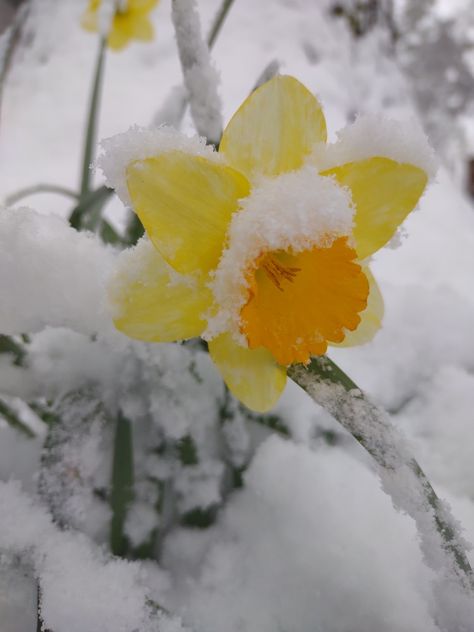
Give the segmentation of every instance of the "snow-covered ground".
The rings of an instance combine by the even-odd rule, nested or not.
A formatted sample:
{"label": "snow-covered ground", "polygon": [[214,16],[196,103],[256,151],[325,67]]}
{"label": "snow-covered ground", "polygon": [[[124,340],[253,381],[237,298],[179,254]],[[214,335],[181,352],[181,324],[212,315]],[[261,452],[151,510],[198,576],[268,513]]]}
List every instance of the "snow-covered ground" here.
{"label": "snow-covered ground", "polygon": [[[104,282],[117,253],[92,236],[76,235],[64,222],[70,203],[60,196],[40,194],[25,201],[33,210],[0,212],[0,333],[33,333],[29,367],[15,367],[0,355],[0,393],[30,399],[39,395],[63,398],[80,384],[79,402],[71,407],[79,438],[66,446],[71,470],[53,470],[64,485],[57,498],[68,506],[49,508],[55,516],[68,514],[73,530],[63,531],[53,523],[43,500],[31,500],[37,487],[41,445],[46,428],[35,418],[38,439],[24,438],[7,425],[0,427],[0,481],[21,480],[0,485],[0,632],[26,632],[36,626],[36,588],[30,573],[41,576],[45,621],[52,632],[178,631],[181,623],[198,632],[383,632],[474,631],[469,607],[459,602],[460,618],[456,624],[443,622],[433,590],[434,572],[425,565],[413,520],[395,509],[363,451],[345,434],[333,446],[322,440],[321,428],[339,432],[337,425],[292,384],[277,408],[291,428],[295,442],[274,436],[263,439],[245,475],[245,486],[229,496],[215,523],[207,529],[173,528],[161,543],[160,564],[108,559],[103,550],[110,513],[89,491],[70,484],[77,466],[81,479],[107,484],[111,462],[102,458],[101,445],[109,440],[103,418],[91,410],[97,386],[105,403],[121,397],[130,415],[144,421],[136,436],[137,452],[156,439],[153,423],[145,434],[147,415],[160,414],[160,431],[173,440],[190,433],[198,444],[207,446],[219,380],[205,357],[196,360],[207,390],[183,376],[192,352],[175,347],[154,349],[128,342],[111,328],[104,304]],[[401,248],[379,251],[372,266],[387,303],[384,326],[372,343],[360,348],[331,350],[330,356],[393,417],[440,496],[448,500],[467,540],[474,543],[474,212],[444,167],[405,225]],[[396,67],[381,53],[376,36],[356,45],[342,22],[326,17],[326,0],[236,0],[212,54],[221,77],[220,92],[226,122],[269,62],[277,58],[283,72],[296,76],[319,96],[325,111],[330,139],[359,112],[382,112],[399,119],[415,116],[406,84]],[[18,54],[4,92],[0,136],[0,199],[24,187],[44,182],[77,188],[85,116],[97,42],[78,25],[85,2],[78,0],[35,0],[29,24],[30,44]],[[162,0],[153,16],[155,40],[107,57],[99,135],[101,139],[151,121],[172,88],[182,83],[168,0]],[[150,452],[147,462],[135,465],[142,487],[128,527],[129,537],[140,542],[157,524],[146,476],[166,480],[159,458]],[[197,470],[177,476],[183,512],[191,494],[201,494],[204,505],[220,498],[217,482],[223,468],[213,445]],[[248,454],[248,438],[237,420],[230,440],[235,454]],[[107,218],[120,227],[126,214],[116,197],[107,205]],[[208,26],[219,4],[218,0],[199,0],[203,24]],[[156,380],[163,380],[165,395],[149,395]],[[153,615],[150,598],[171,614]],[[188,117],[182,129],[193,130]]]}

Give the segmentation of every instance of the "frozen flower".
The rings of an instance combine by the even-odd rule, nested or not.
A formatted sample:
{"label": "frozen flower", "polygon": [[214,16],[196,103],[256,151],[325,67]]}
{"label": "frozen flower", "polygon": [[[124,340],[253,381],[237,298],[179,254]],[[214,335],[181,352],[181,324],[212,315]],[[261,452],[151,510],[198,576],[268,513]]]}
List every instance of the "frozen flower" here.
{"label": "frozen flower", "polygon": [[106,22],[107,44],[112,50],[121,50],[132,40],[149,41],[153,40],[153,27],[149,15],[152,9],[158,4],[159,0],[116,0],[89,0],[89,5],[82,18],[81,25],[87,30],[93,32],[100,32],[102,24]]}
{"label": "frozen flower", "polygon": [[[277,400],[286,384],[286,366],[326,352],[328,344],[361,344],[371,339],[380,325],[384,305],[378,287],[367,266],[367,258],[390,241],[401,222],[416,205],[427,183],[427,170],[402,158],[409,153],[401,146],[398,128],[392,153],[397,159],[380,156],[377,130],[359,126],[358,135],[349,131],[335,145],[326,145],[326,122],[318,100],[300,83],[290,76],[277,76],[254,92],[236,112],[223,134],[218,153],[182,137],[175,141],[166,129],[152,132],[162,138],[158,151],[144,150],[125,167],[127,188],[125,193],[148,233],[136,247],[124,254],[111,288],[115,326],[130,337],[152,342],[165,342],[201,336],[209,342],[209,352],[231,391],[249,407],[259,411],[268,410]],[[135,147],[141,141],[134,136]]]}

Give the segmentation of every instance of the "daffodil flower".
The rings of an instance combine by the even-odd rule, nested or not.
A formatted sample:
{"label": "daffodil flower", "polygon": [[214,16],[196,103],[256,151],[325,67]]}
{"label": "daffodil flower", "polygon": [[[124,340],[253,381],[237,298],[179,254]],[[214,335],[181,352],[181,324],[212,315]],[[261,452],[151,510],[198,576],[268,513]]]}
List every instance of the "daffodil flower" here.
{"label": "daffodil flower", "polygon": [[[112,49],[117,51],[123,49],[132,40],[138,40],[146,42],[152,40],[154,35],[153,26],[150,20],[149,14],[154,7],[158,4],[159,0],[119,0],[116,5],[116,10],[111,23],[107,39],[107,45]],[[82,18],[81,23],[84,29],[93,32],[100,32],[100,10],[104,0],[89,0],[89,4],[87,9]]]}
{"label": "daffodil flower", "polygon": [[[178,149],[165,145],[152,156],[131,161],[125,168],[129,199],[145,228],[147,237],[125,255],[111,287],[115,326],[129,337],[151,342],[168,342],[200,336],[209,341],[209,352],[232,393],[253,410],[264,411],[273,406],[284,389],[289,364],[308,362],[312,355],[325,354],[328,344],[354,345],[369,341],[380,326],[383,312],[383,299],[366,262],[370,256],[390,241],[399,225],[416,205],[427,183],[427,169],[404,160],[371,154],[348,139],[349,151],[344,150],[344,140],[326,146],[326,122],[319,102],[300,82],[289,76],[277,76],[254,92],[240,107],[223,133],[218,153],[201,145],[195,151],[184,139]],[[377,148],[377,130],[371,128],[367,142]],[[403,147],[394,147],[392,153],[404,156]],[[361,157],[347,161],[348,154]]]}

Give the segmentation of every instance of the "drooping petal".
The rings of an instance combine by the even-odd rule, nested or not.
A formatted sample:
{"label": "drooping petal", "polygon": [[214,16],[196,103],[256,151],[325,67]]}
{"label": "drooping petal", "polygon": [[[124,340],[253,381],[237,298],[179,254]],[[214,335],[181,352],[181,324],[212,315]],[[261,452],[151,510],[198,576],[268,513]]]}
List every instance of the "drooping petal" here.
{"label": "drooping petal", "polygon": [[357,328],[353,331],[346,330],[346,334],[344,340],[339,343],[332,343],[332,345],[342,347],[350,347],[365,344],[371,341],[381,326],[384,313],[384,301],[379,287],[369,268],[366,265],[363,270],[369,282],[369,294],[366,309],[359,314],[361,321]]}
{"label": "drooping petal", "polygon": [[210,307],[212,300],[210,292],[201,279],[182,277],[171,270],[150,242],[144,238],[136,247],[125,252],[120,256],[118,269],[109,288],[109,296],[114,312],[114,323],[117,328],[129,337],[149,342],[168,342],[200,336],[206,324],[202,316]]}
{"label": "drooping petal", "polygon": [[284,389],[286,382],[286,370],[282,367],[277,365],[270,352],[262,348],[251,350],[237,345],[232,339],[231,334],[223,334],[209,342],[209,351],[212,358],[222,375],[225,382],[232,393],[250,409],[260,412],[265,412],[275,405]]}
{"label": "drooping petal", "polygon": [[299,169],[316,142],[325,142],[327,136],[325,119],[320,104],[311,92],[292,76],[277,76],[261,86],[248,97],[236,112],[224,131],[219,148],[230,164],[250,178],[260,174],[271,176]]}
{"label": "drooping petal", "polygon": [[242,175],[233,169],[205,158],[177,151],[173,151],[148,159],[134,162],[127,168],[127,183],[133,206],[151,239],[166,261],[178,271],[185,274],[201,271],[205,273],[216,267],[221,254],[227,229],[232,213],[238,209],[238,199],[248,195],[249,183]]}
{"label": "drooping petal", "polygon": [[348,187],[352,194],[352,199],[356,209],[354,234],[357,252],[360,259],[366,258],[385,245],[393,236],[398,227],[417,204],[426,186],[428,179],[427,174],[420,168],[407,163],[399,163],[386,157],[373,157],[368,159],[344,164],[325,171],[320,175],[333,176],[341,186]]}
{"label": "drooping petal", "polygon": [[361,323],[359,313],[366,308],[369,285],[360,265],[356,264],[356,253],[347,243],[347,238],[337,238],[330,247],[318,247],[295,254],[279,251],[265,254],[257,264],[257,268],[249,273],[248,280],[250,285],[248,301],[241,311],[241,328],[248,341],[250,348],[263,347],[269,350],[280,364],[285,366],[297,362],[307,362],[311,355],[319,355],[326,352],[328,342],[339,342],[344,339],[344,329],[353,330]]}

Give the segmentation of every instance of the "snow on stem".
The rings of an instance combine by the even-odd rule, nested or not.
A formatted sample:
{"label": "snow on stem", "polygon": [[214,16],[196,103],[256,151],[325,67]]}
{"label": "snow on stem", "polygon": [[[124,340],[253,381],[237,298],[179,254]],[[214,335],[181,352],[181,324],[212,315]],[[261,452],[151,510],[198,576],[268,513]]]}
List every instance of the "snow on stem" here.
{"label": "snow on stem", "polygon": [[295,365],[289,369],[288,375],[307,392],[314,401],[326,409],[369,453],[375,459],[384,490],[390,495],[395,506],[413,517],[420,535],[422,550],[427,564],[436,572],[441,583],[438,587],[441,591],[448,586],[460,585],[464,593],[469,593],[474,587],[474,577],[466,553],[469,546],[460,535],[458,526],[445,503],[439,498],[419,465],[411,455],[403,437],[392,424],[387,413],[373,404],[347,375],[326,356],[314,357],[308,366]]}
{"label": "snow on stem", "polygon": [[221,102],[217,91],[218,77],[216,70],[212,65],[208,46],[202,36],[200,22],[195,0],[172,0],[172,16],[185,85],[188,95],[192,117],[198,133],[207,138],[209,143],[217,145],[222,132],[222,123]]}

